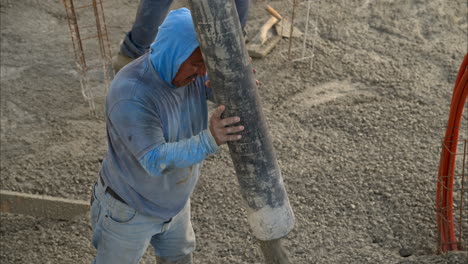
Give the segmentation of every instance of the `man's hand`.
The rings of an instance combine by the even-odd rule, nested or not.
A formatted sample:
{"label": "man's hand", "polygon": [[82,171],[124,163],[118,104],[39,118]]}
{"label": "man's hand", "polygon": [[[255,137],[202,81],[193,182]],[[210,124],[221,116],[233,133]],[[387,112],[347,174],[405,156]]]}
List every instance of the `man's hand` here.
{"label": "man's hand", "polygon": [[233,124],[240,122],[240,117],[232,117],[221,119],[221,115],[225,109],[225,105],[219,105],[216,109],[210,118],[210,123],[209,127],[210,131],[216,142],[218,146],[223,144],[229,141],[235,141],[241,139],[241,135],[231,135],[237,133],[244,130],[244,126],[237,126],[225,127]]}

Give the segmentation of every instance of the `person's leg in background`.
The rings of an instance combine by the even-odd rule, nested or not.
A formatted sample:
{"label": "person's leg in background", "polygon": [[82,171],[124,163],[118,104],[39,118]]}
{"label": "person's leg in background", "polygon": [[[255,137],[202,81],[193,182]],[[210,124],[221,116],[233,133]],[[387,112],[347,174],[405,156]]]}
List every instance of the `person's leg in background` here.
{"label": "person's leg in background", "polygon": [[236,7],[239,17],[240,22],[243,30],[244,30],[247,23],[248,17],[248,13],[250,4],[250,0],[235,0]]}
{"label": "person's leg in background", "polygon": [[130,31],[126,35],[120,46],[120,50],[113,62],[113,69],[117,72],[124,66],[130,62],[144,54],[147,51],[157,35],[158,29],[165,17],[173,0],[140,0],[139,6],[136,14],[135,21]]}
{"label": "person's leg in background", "polygon": [[[113,62],[113,69],[117,72],[125,65],[147,52],[151,44],[154,40],[157,34],[159,27],[165,18],[173,0],[140,0],[140,2],[134,23],[130,32],[127,33],[120,47],[120,51],[114,59]],[[235,0],[235,2],[242,28],[244,28],[247,22],[250,0]]]}
{"label": "person's leg in background", "polygon": [[158,29],[165,18],[173,0],[140,0],[140,2],[134,23],[130,32],[127,33],[124,40],[121,45],[119,52],[131,58],[137,58],[142,55],[147,51],[157,35]]}

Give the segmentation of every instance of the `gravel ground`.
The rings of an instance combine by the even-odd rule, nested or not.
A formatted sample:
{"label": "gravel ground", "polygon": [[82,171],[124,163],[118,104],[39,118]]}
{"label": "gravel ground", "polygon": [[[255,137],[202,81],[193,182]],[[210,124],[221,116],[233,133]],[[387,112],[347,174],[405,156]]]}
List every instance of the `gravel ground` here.
{"label": "gravel ground", "polygon": [[[267,58],[254,60],[260,85],[259,92],[291,203],[296,216],[296,227],[284,241],[293,263],[468,263],[468,251],[436,255],[436,232],[434,203],[440,141],[448,115],[453,86],[459,66],[468,48],[468,3],[463,0],[378,0],[312,1],[310,29],[313,33],[307,43],[307,52],[314,55],[313,59],[290,63],[285,57],[289,41],[284,38]],[[70,38],[63,5],[58,0],[0,0],[1,56],[1,171],[2,189],[74,199],[87,200],[106,149],[105,126],[102,113],[103,97],[96,98],[98,116],[92,117],[82,96],[70,49]],[[224,146],[217,155],[207,158],[201,179],[192,199],[193,220],[198,242],[194,263],[262,263],[262,256],[250,232],[228,150]],[[0,263],[91,263],[95,251],[90,242],[91,230],[87,216],[69,222],[10,214],[1,214]],[[132,22],[138,1],[114,0],[105,2],[106,19],[114,52]],[[288,17],[291,5],[286,1],[253,1],[248,28],[249,38],[267,17],[263,7],[267,2]],[[302,0],[297,12],[297,27],[305,30],[306,2]],[[149,249],[141,263],[154,263],[153,253]],[[468,240],[468,224],[465,220],[463,237]],[[301,39],[294,39],[292,47],[302,47]],[[299,57],[299,51],[294,51],[292,56]]]}

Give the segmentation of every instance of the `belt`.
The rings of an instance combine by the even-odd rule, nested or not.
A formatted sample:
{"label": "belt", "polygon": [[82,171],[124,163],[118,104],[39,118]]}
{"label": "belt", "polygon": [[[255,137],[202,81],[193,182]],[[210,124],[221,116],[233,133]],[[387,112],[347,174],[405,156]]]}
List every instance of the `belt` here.
{"label": "belt", "polygon": [[[107,186],[105,190],[105,192],[109,193],[112,197],[121,202],[125,204],[127,204],[123,199],[108,186]],[[100,176],[100,180],[102,185],[105,186],[105,183],[101,175]]]}
{"label": "belt", "polygon": [[[109,193],[112,197],[121,202],[125,204],[127,204],[123,199],[108,186],[107,186],[105,190],[105,192]],[[100,174],[100,178],[99,176],[102,185],[105,186],[105,183],[101,175]],[[172,220],[172,218],[170,218],[170,219],[164,222],[164,224],[170,223]],[[91,204],[92,206],[92,202],[91,200]],[[93,195],[92,198],[94,198]]]}

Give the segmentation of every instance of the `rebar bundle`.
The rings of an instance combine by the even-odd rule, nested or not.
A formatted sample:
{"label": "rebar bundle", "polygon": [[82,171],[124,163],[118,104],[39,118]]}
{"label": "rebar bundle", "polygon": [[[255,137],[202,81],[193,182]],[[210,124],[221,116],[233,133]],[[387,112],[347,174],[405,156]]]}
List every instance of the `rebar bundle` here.
{"label": "rebar bundle", "polygon": [[[311,70],[313,66],[315,47],[315,42],[317,38],[318,34],[317,17],[319,16],[316,14],[311,14],[312,0],[307,0],[307,8],[302,8],[299,10],[306,10],[305,18],[306,17],[304,34],[303,32],[302,37],[301,44],[294,45],[293,40],[293,36],[294,32],[293,29],[295,25],[295,21],[298,16],[297,11],[297,6],[300,4],[298,0],[292,0],[291,23],[289,42],[287,51],[282,51],[282,53],[287,53],[287,59],[292,62],[309,60]],[[316,6],[315,7],[316,13],[319,10],[318,1],[315,1]],[[309,31],[313,31],[313,36],[310,38],[311,32]],[[310,30],[310,26],[312,26],[312,30]],[[301,16],[305,16],[302,13]],[[306,2],[305,0],[302,2]]]}
{"label": "rebar bundle", "polygon": [[[65,7],[73,49],[73,53],[76,65],[77,71],[80,77],[80,83],[81,89],[84,99],[88,102],[91,112],[94,113],[96,109],[94,101],[97,92],[92,89],[92,86],[103,82],[106,90],[113,76],[112,65],[112,57],[109,38],[104,13],[103,0],[62,0]],[[89,22],[94,20],[94,24]]]}

